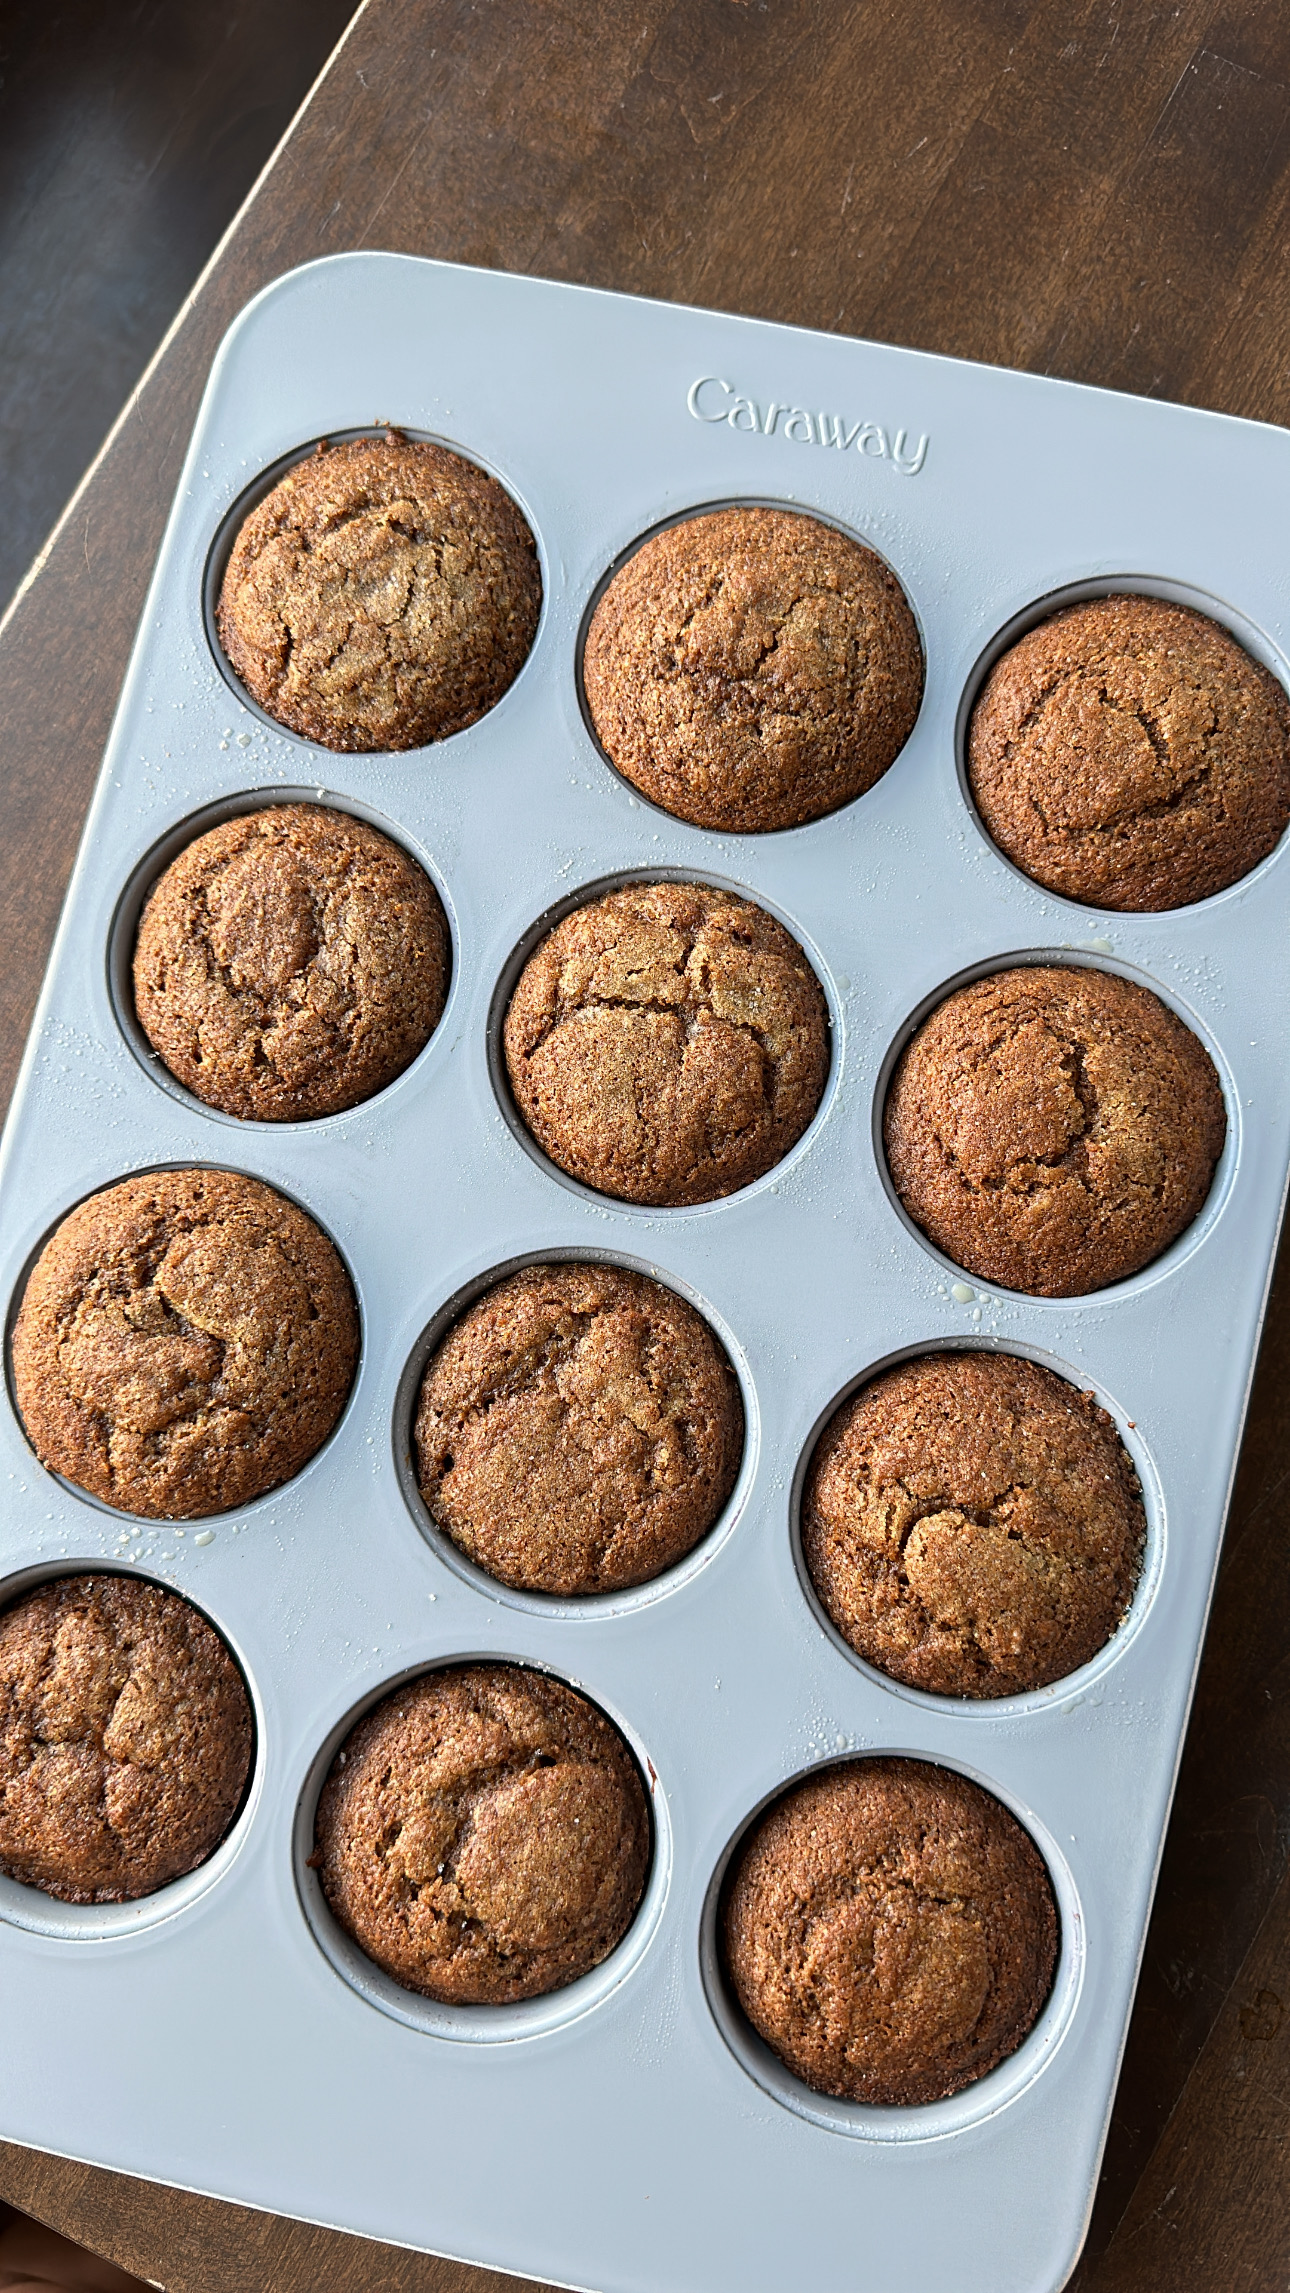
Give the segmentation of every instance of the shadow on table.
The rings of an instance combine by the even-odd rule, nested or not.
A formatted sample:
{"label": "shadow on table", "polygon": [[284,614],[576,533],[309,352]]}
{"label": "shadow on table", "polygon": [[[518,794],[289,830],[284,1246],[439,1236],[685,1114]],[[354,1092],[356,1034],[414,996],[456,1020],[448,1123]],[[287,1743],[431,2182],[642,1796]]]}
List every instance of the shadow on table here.
{"label": "shadow on table", "polygon": [[0,2293],[143,2293],[146,2282],[105,2261],[8,2206],[0,2204]]}

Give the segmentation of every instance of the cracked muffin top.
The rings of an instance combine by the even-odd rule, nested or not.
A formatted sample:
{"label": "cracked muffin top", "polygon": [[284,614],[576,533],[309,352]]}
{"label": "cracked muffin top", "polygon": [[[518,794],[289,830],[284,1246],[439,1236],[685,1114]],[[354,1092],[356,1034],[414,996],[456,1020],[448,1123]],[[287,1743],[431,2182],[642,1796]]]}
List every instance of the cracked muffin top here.
{"label": "cracked muffin top", "polygon": [[619,1590],[651,1579],[683,1557],[709,1530],[733,1489],[743,1448],[744,1415],[737,1381],[721,1346],[695,1309],[658,1282],[615,1266],[579,1263],[527,1267],[484,1295],[445,1338],[426,1368],[415,1425],[419,1485],[431,1515],[468,1557],[507,1585],[568,1596]]}
{"label": "cracked muffin top", "polygon": [[216,1169],[162,1170],[122,1182],[84,1201],[64,1220],[38,1257],[25,1291],[11,1346],[16,1400],[29,1437],[43,1465],[114,1507],[145,1517],[188,1519],[238,1507],[295,1474],[328,1436],[345,1403],[358,1358],[358,1318],[350,1281],[333,1245],[304,1213],[262,1182]]}
{"label": "cracked muffin top", "polygon": [[956,1771],[907,1758],[850,1761],[805,1779],[774,1801],[738,1852],[723,1904],[723,1936],[728,1970],[744,2014],[789,2070],[818,2092],[857,2102],[910,2107],[943,2098],[979,2079],[1015,2051],[1036,2020],[1051,1988],[1059,1938],[1056,1905],[1044,1861],[1023,1828],[1001,1803]]}
{"label": "cracked muffin top", "polygon": [[321,446],[286,475],[244,520],[224,574],[216,617],[221,644],[239,679],[267,714],[310,741],[338,751],[403,750],[440,740],[469,726],[494,706],[513,681],[531,649],[541,605],[541,578],[533,535],[510,495],[486,472],[441,446],[412,441],[393,429],[383,436]]}
{"label": "cracked muffin top", "polygon": [[913,728],[922,694],[923,658],[914,618],[896,576],[873,552],[830,526],[797,512],[747,506],[710,512],[670,527],[648,539],[611,579],[591,619],[583,660],[584,691],[596,733],[616,769],[663,809],[703,828],[742,832],[788,829],[829,813],[868,790],[890,766]]}
{"label": "cracked muffin top", "polygon": [[245,1120],[300,1121],[340,1112],[371,1096],[395,1078],[424,1047],[443,1010],[449,965],[449,937],[441,903],[426,873],[392,840],[347,814],[321,806],[288,805],[233,818],[194,840],[156,882],[142,914],[132,966],[135,1004],[140,1024],[171,1073],[205,1103]]}
{"label": "cracked muffin top", "polygon": [[618,1732],[594,1706],[560,1681],[507,1664],[478,1664],[430,1673],[398,1690],[359,1722],[336,1757],[319,1802],[313,1863],[333,1915],[371,1959],[401,1985],[448,2005],[510,2004],[564,1987],[600,1964],[627,1931],[643,1892],[650,1856],[650,1821],[639,1773]]}
{"label": "cracked muffin top", "polygon": [[143,1897],[205,1862],[226,1833],[242,1799],[253,1747],[253,1721],[242,1677],[218,1634],[189,1603],[159,1587],[128,1576],[77,1576],[47,1582],[0,1615],[0,1872],[74,1904],[120,1902]]}
{"label": "cracked muffin top", "polygon": [[1117,595],[1071,607],[1027,633],[996,662],[972,711],[968,748],[969,776],[977,806],[992,838],[1020,869],[1051,891],[1107,910],[1159,911],[1207,898],[1248,873],[1276,844],[1290,819],[1290,704],[1278,680],[1221,626],[1196,611],[1142,595]]}
{"label": "cracked muffin top", "polygon": [[1117,975],[1082,966],[1024,966],[990,975],[951,995],[917,1031],[896,1066],[883,1117],[887,1160],[896,1191],[913,1220],[954,1262],[984,1280],[1043,1297],[1082,1295],[1128,1277],[1157,1257],[1194,1219],[1207,1197],[1226,1133],[1225,1103],[1213,1063],[1195,1035],[1150,991]]}
{"label": "cracked muffin top", "polygon": [[633,883],[568,915],[539,946],[522,972],[507,1013],[504,1035],[507,1069],[520,1113],[541,1147],[564,1171],[603,1193],[643,1204],[677,1206],[715,1200],[751,1183],[783,1158],[814,1117],[827,1076],[831,1048],[824,993],[800,946],[777,921],[749,901],[698,884]]}
{"label": "cracked muffin top", "polygon": [[1109,1416],[1095,1401],[1043,1366],[1007,1354],[955,1351],[906,1362],[875,1380],[840,1408],[822,1434],[812,1459],[802,1507],[803,1556],[827,1613],[852,1648],[868,1662],[909,1686],[949,1696],[992,1697],[1018,1694],[1060,1679],[1091,1659],[1114,1633],[1133,1594],[1146,1532],[1138,1475]]}

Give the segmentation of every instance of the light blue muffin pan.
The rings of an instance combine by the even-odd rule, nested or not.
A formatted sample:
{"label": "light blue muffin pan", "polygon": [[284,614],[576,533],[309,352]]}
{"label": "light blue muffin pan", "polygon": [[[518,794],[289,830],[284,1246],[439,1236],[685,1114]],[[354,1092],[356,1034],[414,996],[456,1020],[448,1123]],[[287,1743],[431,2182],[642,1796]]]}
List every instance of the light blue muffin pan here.
{"label": "light blue muffin pan", "polygon": [[[3,1289],[10,1316],[33,1252],[81,1197],[152,1165],[205,1163],[253,1173],[300,1202],[338,1243],[362,1308],[362,1366],[337,1431],[293,1482],[236,1514],[161,1529],[106,1510],[40,1468],[8,1397],[0,1408],[0,1598],[58,1571],[130,1568],[181,1590],[209,1614],[244,1665],[258,1720],[254,1782],[233,1832],[203,1870],[136,1905],[79,1909],[0,1881],[0,2137],[134,2174],[594,2293],[933,2293],[1054,2293],[1075,2263],[1094,2188],[1192,1689],[1285,1190],[1290,1133],[1290,943],[1284,846],[1224,895],[1170,914],[1110,915],[1046,895],[991,845],[967,801],[959,756],[965,706],[1001,640],[1063,600],[1128,587],[1199,605],[1288,680],[1290,441],[1264,426],[836,337],[390,255],[328,258],[280,279],[241,314],[215,362],[152,585],[4,1141]],[[795,1498],[814,1435],[842,1394],[894,1357],[965,1344],[1023,1352],[1099,1395],[1139,1466],[1150,1525],[1143,1579],[1126,1622],[1095,1662],[1045,1692],[978,1705],[906,1691],[853,1658],[813,1605],[795,1543]],[[750,1817],[789,1780],[845,1755],[873,1751],[940,1761],[975,1777],[1019,1816],[1046,1858],[1061,1912],[1061,1955],[1049,2005],[1012,2059],[950,2100],[905,2110],[843,2105],[808,2092],[760,2045],[726,1997],[713,1943],[723,1866]],[[306,1864],[319,1783],[345,1729],[393,1684],[429,1666],[483,1656],[547,1667],[598,1701],[631,1741],[651,1789],[656,1846],[644,1904],[619,1950],[567,1990],[513,2009],[442,2009],[394,1986],[338,1933]],[[508,1593],[443,1545],[419,1507],[408,1464],[410,1411],[428,1342],[466,1297],[520,1262],[582,1254],[649,1270],[699,1305],[725,1342],[744,1388],[748,1451],[732,1503],[703,1546],[649,1587],[574,1603]],[[896,1207],[880,1156],[884,1082],[914,1019],[965,978],[1038,955],[1113,969],[1152,987],[1209,1047],[1227,1096],[1229,1140],[1204,1212],[1138,1277],[1083,1299],[1043,1301],[982,1286],[932,1250]],[[927,652],[926,697],[908,746],[869,795],[793,832],[739,838],[695,830],[643,802],[601,757],[579,711],[578,631],[605,572],[647,530],[707,505],[799,504],[871,543],[907,590]],[[817,1119],[777,1170],[729,1200],[693,1210],[640,1211],[573,1185],[527,1143],[498,1079],[499,1008],[539,924],[610,882],[667,871],[736,888],[782,918],[824,983],[833,1029],[831,1077]],[[446,442],[496,473],[525,510],[540,548],[546,602],[530,659],[497,708],[466,732],[414,753],[338,756],[279,730],[239,693],[209,637],[209,594],[232,518],[315,439],[390,421]],[[150,1058],[128,1008],[130,937],[146,885],[192,834],[227,813],[289,796],[340,804],[388,829],[430,869],[453,928],[452,993],[430,1045],[394,1085],[351,1113],[298,1126],[237,1123],[202,1108]]]}

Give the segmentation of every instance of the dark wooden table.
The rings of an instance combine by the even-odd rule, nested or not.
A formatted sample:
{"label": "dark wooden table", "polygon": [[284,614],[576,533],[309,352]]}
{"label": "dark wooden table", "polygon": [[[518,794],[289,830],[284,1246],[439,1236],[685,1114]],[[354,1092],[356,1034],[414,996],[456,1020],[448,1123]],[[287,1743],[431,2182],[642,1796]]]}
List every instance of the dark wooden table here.
{"label": "dark wooden table", "polygon": [[[9,1091],[184,446],[217,340],[246,298],[288,266],[344,248],[381,247],[545,275],[919,346],[1282,422],[1290,418],[1290,9],[1278,0],[797,0],[369,0],[189,301],[0,632],[0,892],[7,948],[0,976],[0,1088]],[[1283,2293],[1290,2279],[1290,1566],[1290,1248],[1275,1281],[1214,1612],[1079,2293]],[[0,2194],[175,2293],[500,2293],[505,2280],[0,2146]]]}

